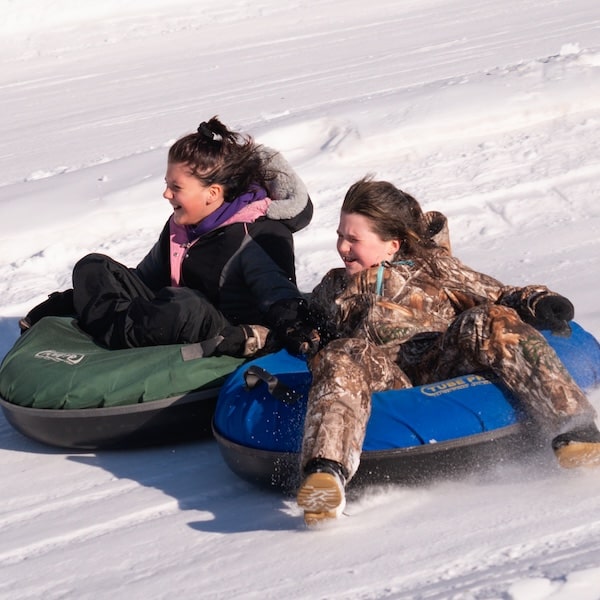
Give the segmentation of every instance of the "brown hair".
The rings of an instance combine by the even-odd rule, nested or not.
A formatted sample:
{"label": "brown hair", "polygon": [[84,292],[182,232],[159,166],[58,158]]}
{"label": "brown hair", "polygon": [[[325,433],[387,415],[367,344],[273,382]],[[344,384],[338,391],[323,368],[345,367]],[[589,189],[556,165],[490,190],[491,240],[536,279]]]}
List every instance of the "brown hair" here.
{"label": "brown hair", "polygon": [[186,164],[194,176],[207,186],[218,184],[223,187],[225,201],[231,201],[248,190],[252,184],[264,186],[267,178],[261,159],[257,151],[258,147],[252,138],[230,130],[215,116],[208,121],[201,123],[195,133],[188,134],[175,142],[168,151],[168,162]]}
{"label": "brown hair", "polygon": [[372,225],[372,230],[384,241],[396,239],[401,241],[401,246],[397,255],[409,256],[422,255],[424,249],[435,245],[428,239],[426,225],[421,207],[415,198],[386,181],[373,181],[371,176],[367,176],[353,184],[346,193],[342,206],[341,211],[348,214],[360,214],[368,218]]}

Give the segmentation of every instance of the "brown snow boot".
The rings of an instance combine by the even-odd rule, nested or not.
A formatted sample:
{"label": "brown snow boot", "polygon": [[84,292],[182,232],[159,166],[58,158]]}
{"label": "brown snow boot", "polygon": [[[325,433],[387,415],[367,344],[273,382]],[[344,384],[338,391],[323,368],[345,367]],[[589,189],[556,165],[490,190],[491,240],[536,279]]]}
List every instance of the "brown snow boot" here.
{"label": "brown snow boot", "polygon": [[297,493],[297,503],[304,511],[304,520],[306,525],[310,527],[340,517],[345,507],[345,483],[346,479],[342,465],[336,462],[325,459],[313,459],[307,465],[304,470],[305,477]]}
{"label": "brown snow boot", "polygon": [[555,438],[552,443],[553,449],[560,466],[564,468],[593,467],[600,467],[600,432],[594,424],[587,427],[570,431],[560,435]]}

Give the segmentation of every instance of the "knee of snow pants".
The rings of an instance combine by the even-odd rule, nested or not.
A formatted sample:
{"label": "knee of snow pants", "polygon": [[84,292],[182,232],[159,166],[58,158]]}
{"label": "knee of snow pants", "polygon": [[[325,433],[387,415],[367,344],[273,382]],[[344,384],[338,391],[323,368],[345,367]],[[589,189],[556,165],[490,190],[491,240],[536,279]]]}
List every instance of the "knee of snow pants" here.
{"label": "knee of snow pants", "polygon": [[140,297],[147,299],[153,298],[154,294],[130,269],[106,255],[94,253],[85,256],[77,262],[73,270],[73,301],[80,326],[100,343],[109,348],[121,348],[128,347],[121,334],[124,326],[125,314],[133,299]]}

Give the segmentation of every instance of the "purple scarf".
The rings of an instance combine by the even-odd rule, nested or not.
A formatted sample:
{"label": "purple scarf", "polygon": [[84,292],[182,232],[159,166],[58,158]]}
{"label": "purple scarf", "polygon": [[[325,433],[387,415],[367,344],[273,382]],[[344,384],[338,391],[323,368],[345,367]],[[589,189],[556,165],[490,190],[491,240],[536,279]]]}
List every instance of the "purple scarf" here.
{"label": "purple scarf", "polygon": [[189,241],[195,239],[204,234],[217,228],[221,225],[229,220],[234,215],[248,205],[254,202],[267,198],[267,191],[263,188],[257,185],[252,185],[248,191],[229,202],[224,202],[220,207],[197,224],[192,226],[186,226]]}

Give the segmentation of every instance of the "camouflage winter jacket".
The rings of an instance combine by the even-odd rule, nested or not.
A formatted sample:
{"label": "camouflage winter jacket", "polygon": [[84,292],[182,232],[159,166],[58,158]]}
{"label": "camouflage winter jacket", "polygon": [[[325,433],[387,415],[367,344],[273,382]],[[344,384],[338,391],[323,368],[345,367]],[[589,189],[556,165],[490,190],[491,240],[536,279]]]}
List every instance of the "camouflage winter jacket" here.
{"label": "camouflage winter jacket", "polygon": [[513,308],[523,320],[535,325],[535,305],[540,298],[549,294],[556,295],[541,284],[522,287],[506,286],[490,276],[473,270],[451,255],[446,220],[440,213],[427,213],[427,218],[435,224],[430,235],[437,245],[426,258],[414,258],[372,267],[350,277],[343,268],[330,270],[313,291],[310,302],[311,313],[318,324],[324,342],[334,338],[351,337],[365,338],[377,345],[385,345],[394,348],[415,336],[427,332],[444,332],[455,318],[465,310],[484,303],[497,303]]}

